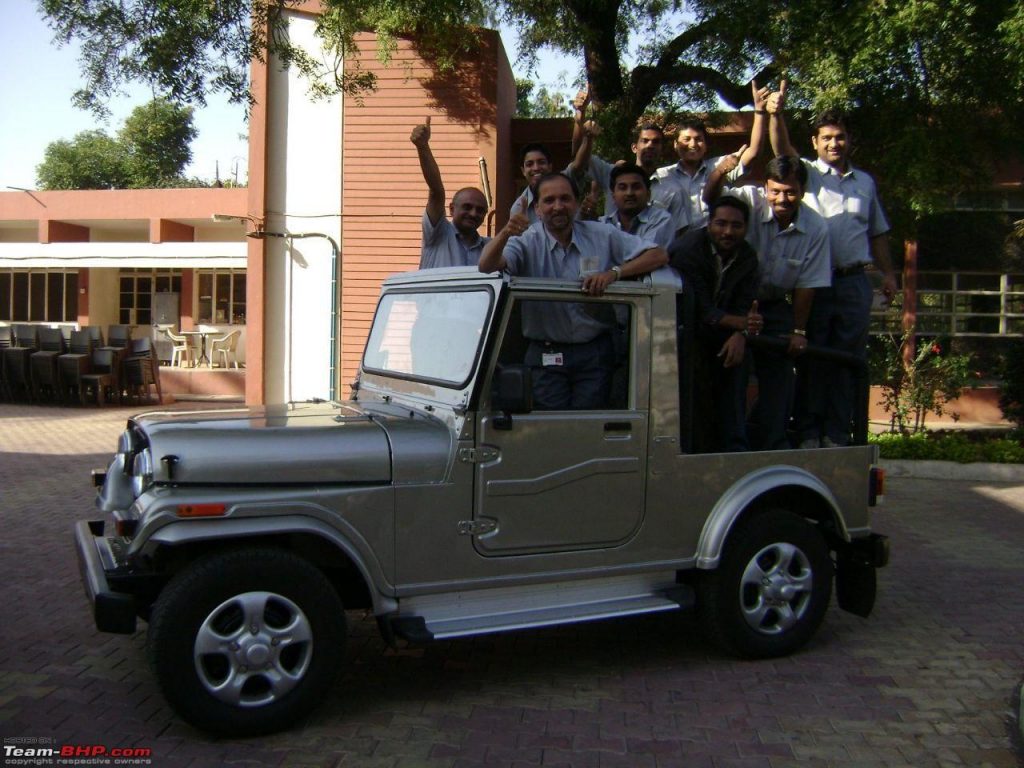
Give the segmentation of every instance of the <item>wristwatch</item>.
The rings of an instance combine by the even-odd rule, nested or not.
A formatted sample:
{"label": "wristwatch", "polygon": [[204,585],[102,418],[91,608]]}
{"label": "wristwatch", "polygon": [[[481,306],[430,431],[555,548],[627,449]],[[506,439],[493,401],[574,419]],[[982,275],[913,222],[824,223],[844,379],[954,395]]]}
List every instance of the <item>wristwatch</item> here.
{"label": "wristwatch", "polygon": [[797,335],[806,337],[806,330],[804,329],[795,329],[794,328],[793,333]]}
{"label": "wristwatch", "polygon": [[615,275],[615,280],[618,281],[621,277],[621,267],[617,265],[613,265],[610,269]]}

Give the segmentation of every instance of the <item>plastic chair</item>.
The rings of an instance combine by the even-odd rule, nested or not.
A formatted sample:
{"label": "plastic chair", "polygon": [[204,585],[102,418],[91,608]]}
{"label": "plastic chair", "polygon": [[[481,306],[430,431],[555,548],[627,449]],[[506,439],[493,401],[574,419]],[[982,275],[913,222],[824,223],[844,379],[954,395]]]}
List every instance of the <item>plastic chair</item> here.
{"label": "plastic chair", "polygon": [[161,328],[160,330],[172,343],[171,367],[183,367],[183,361],[188,362],[191,367],[195,367],[195,360],[194,351],[188,337],[173,332],[167,328]]}
{"label": "plastic chair", "polygon": [[91,392],[95,394],[98,407],[102,406],[106,397],[115,398],[121,403],[118,368],[118,350],[110,347],[94,349],[92,355],[92,372],[81,376],[82,401]]}
{"label": "plastic chair", "polygon": [[61,390],[63,397],[67,397],[73,391],[78,397],[80,402],[84,403],[84,393],[82,377],[92,372],[92,356],[93,344],[90,332],[86,330],[72,331],[68,348],[68,352],[59,356],[58,361]]}
{"label": "plastic chair", "polygon": [[120,347],[125,348],[129,346],[131,341],[131,327],[127,325],[110,325],[108,331],[108,345],[114,347]]}
{"label": "plastic chair", "polygon": [[66,352],[66,344],[62,333],[59,328],[42,327],[38,332],[39,344],[39,350],[30,354],[30,365],[32,382],[37,399],[42,399],[44,393],[48,391],[51,399],[58,399],[61,390],[58,361],[59,356]]}
{"label": "plastic chair", "polygon": [[13,329],[13,345],[2,349],[4,375],[8,392],[13,399],[15,392],[24,392],[27,401],[32,401],[34,393],[31,380],[31,373],[30,356],[38,350],[38,330],[36,326],[28,325],[16,325]]}
{"label": "plastic chair", "polygon": [[149,386],[155,386],[158,402],[162,402],[162,391],[158,367],[151,339],[147,336],[139,339],[132,340],[129,346],[130,354],[124,361],[123,368],[124,377],[123,382],[126,390],[130,396],[139,399],[144,395],[148,401],[150,395]]}
{"label": "plastic chair", "polygon": [[220,355],[222,362],[221,368],[227,368],[229,360],[236,370],[239,366],[236,355],[237,345],[241,334],[240,330],[236,329],[218,338],[211,339],[210,344],[210,352],[211,364]]}

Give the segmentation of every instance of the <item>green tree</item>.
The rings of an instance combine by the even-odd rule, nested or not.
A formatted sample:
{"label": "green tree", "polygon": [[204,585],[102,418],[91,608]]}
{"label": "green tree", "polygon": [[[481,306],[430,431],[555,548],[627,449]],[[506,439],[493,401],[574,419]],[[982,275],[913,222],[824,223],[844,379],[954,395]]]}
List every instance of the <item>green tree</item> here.
{"label": "green tree", "polygon": [[46,147],[43,161],[37,168],[37,180],[41,189],[92,189],[206,186],[205,182],[183,177],[183,171],[192,158],[190,145],[197,135],[192,119],[193,108],[158,99],[135,108],[127,118],[115,139],[101,130],[81,132],[74,139],[54,141]]}
{"label": "green tree", "polygon": [[536,85],[532,80],[516,78],[517,102],[516,117],[523,118],[547,118],[568,117],[572,115],[572,111],[567,100],[556,90],[549,90],[547,86],[541,85],[535,94]]}
{"label": "green tree", "polygon": [[946,204],[950,195],[986,182],[1024,110],[1023,0],[907,0],[883,2],[820,0],[571,0],[541,3],[529,0],[324,0],[316,31],[336,63],[328,66],[290,45],[281,16],[294,0],[39,0],[60,41],[82,40],[84,84],[78,102],[97,108],[127,80],[141,80],[176,101],[202,103],[205,93],[221,90],[237,101],[248,99],[247,77],[250,60],[272,51],[311,78],[314,91],[360,93],[374,86],[373,77],[353,64],[353,36],[364,29],[377,31],[380,58],[387,60],[399,35],[412,35],[424,56],[448,72],[478,47],[473,25],[501,21],[519,31],[522,56],[529,62],[545,47],[577,56],[604,129],[599,148],[610,156],[626,155],[631,127],[648,111],[671,117],[681,110],[703,111],[749,104],[751,78],[763,85],[787,74],[791,87],[790,104],[810,111],[824,106],[841,107],[854,114],[862,154],[856,159],[880,175],[886,197],[910,232],[920,216]]}
{"label": "green tree", "polygon": [[118,142],[100,130],[80,132],[72,140],[60,140],[50,143],[45,150],[43,162],[37,167],[37,180],[40,188],[49,190],[125,188],[128,184],[128,175],[122,148]]}
{"label": "green tree", "polygon": [[140,188],[165,186],[173,180],[181,177],[185,168],[192,159],[191,143],[199,134],[193,123],[193,108],[183,107],[164,99],[156,99],[146,104],[135,108],[125,121],[117,136],[127,156],[131,186]]}

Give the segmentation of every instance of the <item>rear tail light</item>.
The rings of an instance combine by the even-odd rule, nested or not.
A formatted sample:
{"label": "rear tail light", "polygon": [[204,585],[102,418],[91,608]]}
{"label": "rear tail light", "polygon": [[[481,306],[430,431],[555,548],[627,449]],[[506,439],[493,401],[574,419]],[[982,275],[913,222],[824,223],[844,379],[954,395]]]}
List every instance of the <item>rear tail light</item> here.
{"label": "rear tail light", "polygon": [[880,504],[884,501],[885,487],[885,472],[884,468],[878,467],[872,467],[869,474],[869,506],[876,506]]}

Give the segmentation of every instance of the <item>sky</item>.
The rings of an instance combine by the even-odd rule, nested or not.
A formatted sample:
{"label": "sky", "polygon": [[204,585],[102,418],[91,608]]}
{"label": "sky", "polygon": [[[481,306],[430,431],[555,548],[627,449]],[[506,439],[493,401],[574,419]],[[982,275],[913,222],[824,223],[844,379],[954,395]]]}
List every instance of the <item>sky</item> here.
{"label": "sky", "polygon": [[[102,129],[113,136],[133,108],[152,98],[144,87],[133,88],[128,97],[111,102],[112,115],[105,122],[71,104],[71,97],[82,84],[76,48],[71,45],[59,48],[52,42],[53,34],[42,19],[35,0],[4,0],[5,19],[0,28],[0,50],[7,65],[0,81],[0,190],[10,187],[34,189],[36,185],[35,168],[42,160],[46,146],[53,141],[72,138],[81,131]],[[207,108],[197,109],[194,120],[199,135],[192,145],[193,159],[185,174],[213,181],[218,168],[221,179],[233,179],[237,168],[238,180],[244,182],[247,159],[246,129],[243,106],[228,104],[224,98],[210,97]],[[517,77],[529,76],[540,85],[554,86],[562,72],[572,71],[575,64],[567,58],[551,54],[542,57],[537,73],[530,75],[515,65],[516,49],[513,34],[503,29],[502,37]]]}

